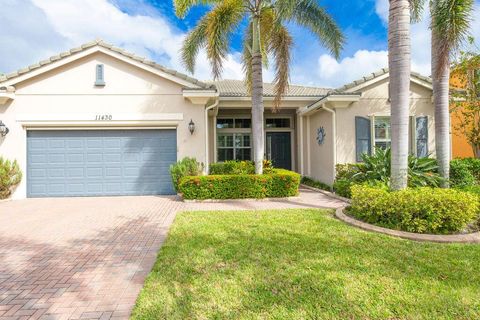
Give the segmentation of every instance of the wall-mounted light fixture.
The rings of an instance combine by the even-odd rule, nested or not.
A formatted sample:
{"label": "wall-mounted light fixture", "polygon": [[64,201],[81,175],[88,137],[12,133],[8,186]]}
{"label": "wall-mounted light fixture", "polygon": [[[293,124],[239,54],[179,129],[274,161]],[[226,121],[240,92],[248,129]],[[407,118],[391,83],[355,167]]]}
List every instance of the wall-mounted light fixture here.
{"label": "wall-mounted light fixture", "polygon": [[192,119],[191,120],[188,125],[188,128],[191,134],[193,135],[193,134],[195,130],[195,124]]}
{"label": "wall-mounted light fixture", "polygon": [[9,132],[9,128],[0,120],[0,134],[2,137],[6,136]]}

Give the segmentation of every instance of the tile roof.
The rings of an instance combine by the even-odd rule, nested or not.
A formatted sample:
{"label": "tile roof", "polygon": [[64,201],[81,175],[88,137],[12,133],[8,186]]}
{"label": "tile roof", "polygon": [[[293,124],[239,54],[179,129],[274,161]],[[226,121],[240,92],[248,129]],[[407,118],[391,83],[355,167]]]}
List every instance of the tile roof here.
{"label": "tile roof", "polygon": [[[219,92],[220,96],[229,97],[249,97],[244,81],[240,80],[221,80],[219,81],[213,81],[209,83],[214,85]],[[287,97],[319,97],[324,96],[329,93],[333,89],[329,88],[312,87],[295,85],[290,85],[287,91],[284,96]],[[264,83],[264,96],[269,97],[275,96],[274,84],[270,83]]]}
{"label": "tile roof", "polygon": [[189,82],[202,88],[207,89],[212,88],[211,84],[207,84],[189,76],[171,69],[169,69],[155,62],[128,52],[121,48],[116,47],[100,39],[81,45],[80,47],[74,48],[60,54],[39,62],[6,75],[0,75],[0,83],[15,78],[44,66],[74,55],[93,47],[98,46],[108,49],[139,62]]}
{"label": "tile roof", "polygon": [[[384,68],[376,72],[374,72],[369,75],[365,76],[360,79],[356,80],[341,87],[336,89],[337,92],[342,92],[357,86],[366,82],[372,80],[388,73],[390,69],[386,68]],[[420,80],[431,84],[432,82],[431,78],[429,77],[424,76],[416,72],[411,72],[411,76]]]}

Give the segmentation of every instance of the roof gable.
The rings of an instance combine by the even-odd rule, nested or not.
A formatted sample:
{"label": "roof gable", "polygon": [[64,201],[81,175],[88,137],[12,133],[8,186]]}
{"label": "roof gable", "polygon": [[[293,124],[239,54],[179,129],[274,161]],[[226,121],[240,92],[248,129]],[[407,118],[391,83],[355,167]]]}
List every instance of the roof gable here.
{"label": "roof gable", "polygon": [[[385,68],[366,76],[365,76],[360,79],[356,80],[341,87],[335,90],[338,92],[342,92],[349,93],[359,91],[363,88],[370,86],[385,79],[389,78],[389,69]],[[417,84],[432,90],[432,81],[430,77],[427,77],[415,72],[411,72],[411,81]]]}
{"label": "roof gable", "polygon": [[95,53],[100,52],[118,59],[153,73],[161,77],[165,78],[182,85],[188,88],[205,89],[213,88],[213,86],[173,70],[167,68],[143,57],[140,57],[107,43],[102,40],[96,40],[65,52],[16,71],[0,77],[0,85],[5,86],[13,85],[44,73],[79,59]]}

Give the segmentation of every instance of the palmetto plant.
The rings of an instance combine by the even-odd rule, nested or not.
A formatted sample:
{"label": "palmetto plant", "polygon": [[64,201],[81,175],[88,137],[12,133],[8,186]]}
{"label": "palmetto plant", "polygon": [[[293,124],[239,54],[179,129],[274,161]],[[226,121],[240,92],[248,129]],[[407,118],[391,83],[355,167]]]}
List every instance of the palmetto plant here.
{"label": "palmetto plant", "polygon": [[205,48],[212,70],[212,74],[215,79],[219,78],[222,72],[222,64],[228,53],[230,36],[247,22],[244,29],[243,62],[246,82],[252,97],[252,123],[255,170],[258,174],[262,173],[262,162],[264,155],[264,141],[263,118],[264,114],[263,95],[263,80],[262,69],[264,65],[268,65],[268,59],[273,57],[275,68],[275,92],[274,109],[279,106],[282,96],[288,88],[289,76],[289,66],[293,41],[292,37],[286,26],[292,22],[304,27],[314,34],[325,47],[330,50],[333,55],[338,58],[344,42],[344,36],[335,22],[315,0],[174,0],[176,15],[181,18],[185,16],[191,7],[198,5],[210,5],[211,9],[198,23],[196,27],[190,32],[185,40],[182,50],[182,60],[188,70],[193,73],[195,66],[195,61],[200,49]]}
{"label": "palmetto plant", "polygon": [[431,26],[432,32],[432,70],[433,90],[435,113],[435,122],[436,154],[439,166],[439,171],[444,180],[443,187],[448,187],[450,164],[450,130],[449,97],[450,61],[451,55],[455,53],[468,38],[471,22],[473,18],[474,4],[474,0],[430,0],[430,10],[432,18]]}
{"label": "palmetto plant", "polygon": [[[391,150],[389,149],[384,150],[377,148],[372,155],[364,154],[362,157],[363,163],[357,165],[356,172],[352,177],[353,180],[360,183],[365,182],[372,183],[377,181],[387,185],[391,185]],[[408,155],[408,167],[407,171],[409,187],[438,187],[444,180],[437,174],[438,166],[435,159],[429,158],[418,158],[412,155]]]}

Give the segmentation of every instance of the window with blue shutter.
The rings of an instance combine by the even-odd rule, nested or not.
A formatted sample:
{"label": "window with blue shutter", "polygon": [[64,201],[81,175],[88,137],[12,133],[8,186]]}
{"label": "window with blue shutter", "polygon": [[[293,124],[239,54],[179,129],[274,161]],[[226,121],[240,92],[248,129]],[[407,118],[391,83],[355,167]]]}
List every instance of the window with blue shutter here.
{"label": "window with blue shutter", "polygon": [[102,64],[97,64],[96,67],[96,77],[95,86],[105,86],[104,75],[104,65]]}
{"label": "window with blue shutter", "polygon": [[428,117],[426,116],[416,117],[416,149],[417,157],[428,157]]}
{"label": "window with blue shutter", "polygon": [[356,116],[355,119],[356,144],[356,161],[361,163],[362,159],[362,154],[371,154],[371,123],[370,119]]}

